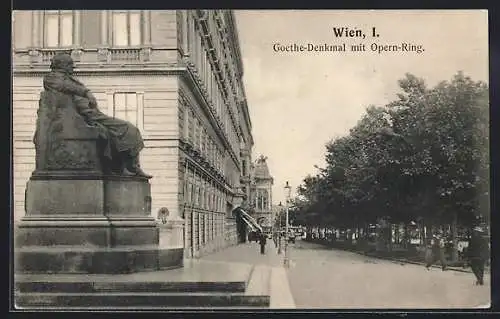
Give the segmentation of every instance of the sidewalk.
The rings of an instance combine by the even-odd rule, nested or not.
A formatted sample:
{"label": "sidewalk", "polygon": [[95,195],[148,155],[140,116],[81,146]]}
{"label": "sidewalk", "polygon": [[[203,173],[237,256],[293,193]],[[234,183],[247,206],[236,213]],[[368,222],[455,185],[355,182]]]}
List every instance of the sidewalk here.
{"label": "sidewalk", "polygon": [[[270,308],[293,309],[296,307],[291,293],[285,268],[283,268],[283,264],[284,252],[279,256],[272,240],[267,242],[265,255],[260,254],[260,247],[258,243],[244,243],[229,247],[221,251],[200,258],[200,260],[233,264],[236,268],[238,264],[243,265],[252,265],[254,268],[254,273],[260,277],[258,285],[266,287],[270,295]],[[253,286],[248,288],[255,289]],[[262,287],[258,289],[262,290]]]}

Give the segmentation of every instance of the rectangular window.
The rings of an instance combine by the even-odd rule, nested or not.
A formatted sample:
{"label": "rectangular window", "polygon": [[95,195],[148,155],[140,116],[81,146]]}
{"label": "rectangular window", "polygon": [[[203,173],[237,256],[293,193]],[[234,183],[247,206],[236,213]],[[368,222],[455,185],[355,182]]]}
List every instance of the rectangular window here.
{"label": "rectangular window", "polygon": [[207,54],[207,73],[206,78],[207,92],[209,96],[209,100],[212,101],[213,101],[212,88],[212,70],[210,62],[208,52]]}
{"label": "rectangular window", "polygon": [[201,217],[201,225],[202,229],[201,231],[202,241],[202,245],[205,245],[206,243],[206,214],[202,214]]}
{"label": "rectangular window", "polygon": [[200,145],[200,149],[202,154],[205,155],[205,145],[206,133],[204,129],[202,129],[201,134]]}
{"label": "rectangular window", "polygon": [[209,196],[209,191],[208,184],[209,183],[205,182],[205,186],[204,199],[203,198],[204,202],[204,208],[208,210],[209,210],[209,204],[208,200]]}
{"label": "rectangular window", "polygon": [[206,74],[205,71],[206,66],[205,51],[204,42],[200,35],[200,46],[201,50],[200,55],[200,71],[201,79],[203,83],[205,86],[206,88],[205,75]]}
{"label": "rectangular window", "polygon": [[216,196],[215,194],[215,190],[212,190],[211,200],[212,204],[212,211],[217,211],[217,209],[215,200]]}
{"label": "rectangular window", "polygon": [[212,98],[211,96],[214,105],[213,106],[215,115],[217,115],[217,105],[218,101],[217,96],[217,81],[216,77],[214,73],[212,73],[211,78],[212,86],[211,90]]}
{"label": "rectangular window", "polygon": [[222,153],[219,149],[218,154],[218,168],[221,173],[222,171]]}
{"label": "rectangular window", "polygon": [[189,113],[189,117],[188,122],[189,120],[188,128],[189,132],[188,137],[188,141],[192,144],[194,143],[195,133],[195,121],[194,114],[190,109]]}
{"label": "rectangular window", "polygon": [[190,193],[189,199],[190,197],[190,203],[193,207],[194,203],[195,193],[195,187],[193,183],[193,181],[191,181],[190,185],[190,189],[189,193]]}
{"label": "rectangular window", "polygon": [[202,194],[202,199],[201,197],[202,203],[202,208],[205,209],[206,209],[206,204],[205,199],[207,190],[206,189],[206,183],[203,179],[202,186],[203,189]]}
{"label": "rectangular window", "polygon": [[196,145],[197,149],[201,152],[202,135],[203,129],[201,122],[198,119],[197,121],[197,129],[198,127],[197,134],[197,140]]}
{"label": "rectangular window", "polygon": [[203,200],[204,193],[203,182],[201,182],[200,189],[199,200],[199,204],[200,208],[204,209],[204,205]]}
{"label": "rectangular window", "polygon": [[184,13],[184,17],[183,22],[184,20],[184,26],[185,38],[184,38],[186,42],[185,45],[186,51],[188,51],[183,53],[189,53],[191,45],[190,44],[190,37],[191,39],[190,32],[190,23],[189,14],[190,16],[189,10],[185,10]]}
{"label": "rectangular window", "polygon": [[209,139],[208,134],[205,130],[204,148],[204,152],[205,158],[208,158],[209,143]]}
{"label": "rectangular window", "polygon": [[[187,178],[186,189],[186,193],[185,200],[187,204],[190,204],[191,202],[191,185],[191,181],[189,177]],[[188,172],[187,174],[189,174]]]}
{"label": "rectangular window", "polygon": [[199,134],[200,128],[200,124],[198,120],[196,119],[195,118],[194,124],[195,128],[194,129],[194,144],[195,148],[198,148],[199,146],[199,141],[200,137]]}
{"label": "rectangular window", "polygon": [[199,59],[199,53],[200,47],[199,49],[198,32],[198,26],[197,28],[196,22],[194,22],[193,37],[193,62],[195,65],[196,70],[199,72],[200,68]]}
{"label": "rectangular window", "polygon": [[190,115],[189,108],[186,106],[184,106],[184,114],[183,135],[188,141],[189,139],[189,125]]}
{"label": "rectangular window", "polygon": [[199,203],[198,205],[198,196],[199,188],[197,184],[197,182],[194,186],[194,191],[193,206],[198,207]]}
{"label": "rectangular window", "polygon": [[136,93],[115,93],[113,96],[113,117],[128,121],[138,127],[138,99]]}
{"label": "rectangular window", "polygon": [[200,31],[198,28],[197,37],[197,68],[200,75],[201,80],[203,80],[203,47],[202,36]]}
{"label": "rectangular window", "polygon": [[179,111],[178,115],[179,125],[179,129],[180,139],[183,140],[184,140],[186,136],[185,133],[185,120],[186,116],[185,114],[185,110],[184,106],[180,103],[179,102],[179,107],[178,111]]}
{"label": "rectangular window", "polygon": [[140,11],[128,11],[118,12],[114,11],[112,16],[113,36],[113,46],[137,46],[141,44],[142,33],[141,22],[141,15]]}
{"label": "rectangular window", "polygon": [[12,16],[13,30],[12,28],[13,36],[12,34],[13,46],[15,48],[27,48],[31,46],[32,37],[33,19],[34,12],[29,11],[12,10]]}
{"label": "rectangular window", "polygon": [[213,207],[212,198],[213,189],[211,185],[209,186],[208,201],[208,209],[211,211],[213,211]]}
{"label": "rectangular window", "polygon": [[214,144],[212,139],[209,139],[209,149],[208,151],[209,161],[213,166],[213,152]]}
{"label": "rectangular window", "polygon": [[197,203],[198,207],[201,207],[202,205],[202,192],[201,185],[199,185],[198,188],[197,199]]}
{"label": "rectangular window", "polygon": [[73,11],[46,11],[44,17],[44,43],[45,47],[67,47],[73,45],[73,33],[74,29],[73,20]]}

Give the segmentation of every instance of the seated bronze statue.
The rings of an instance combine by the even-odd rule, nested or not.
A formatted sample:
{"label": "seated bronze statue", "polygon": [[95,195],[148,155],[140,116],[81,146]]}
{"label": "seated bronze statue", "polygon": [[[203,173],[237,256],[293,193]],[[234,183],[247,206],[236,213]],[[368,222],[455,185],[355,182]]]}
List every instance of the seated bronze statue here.
{"label": "seated bronze statue", "polygon": [[104,144],[102,152],[102,156],[106,163],[105,168],[108,173],[127,176],[139,176],[149,178],[153,177],[144,172],[140,167],[139,158],[140,151],[145,147],[139,130],[129,122],[108,116],[99,110],[96,99],[87,87],[73,77],[74,64],[70,55],[66,54],[57,54],[52,58],[51,69],[50,73],[43,78],[43,84],[45,91],[61,93],[72,96],[73,102],[78,112],[89,125],[99,127],[104,133],[102,137]]}

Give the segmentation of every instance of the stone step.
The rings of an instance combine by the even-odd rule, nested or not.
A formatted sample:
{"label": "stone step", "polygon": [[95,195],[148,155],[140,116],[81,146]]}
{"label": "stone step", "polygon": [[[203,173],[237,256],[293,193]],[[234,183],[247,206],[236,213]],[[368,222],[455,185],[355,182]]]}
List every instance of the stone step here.
{"label": "stone step", "polygon": [[26,309],[42,307],[47,308],[65,309],[72,308],[134,308],[157,309],[172,307],[194,308],[203,307],[209,308],[218,307],[269,307],[269,296],[250,295],[243,293],[192,292],[186,293],[167,293],[135,292],[131,293],[115,292],[103,292],[99,293],[15,293],[16,308]]}
{"label": "stone step", "polygon": [[167,308],[247,308],[251,307],[268,308],[270,304],[269,278],[270,274],[269,267],[244,264],[194,260],[185,263],[183,268],[171,270],[109,275],[105,274],[15,274],[15,294],[16,306],[21,308],[52,307],[60,309],[75,308],[81,309],[113,307],[158,309]]}
{"label": "stone step", "polygon": [[242,281],[195,282],[85,282],[65,281],[55,282],[46,282],[40,281],[36,282],[24,281],[16,281],[15,286],[16,292],[27,293],[88,293],[111,292],[180,292],[245,292],[246,282]]}

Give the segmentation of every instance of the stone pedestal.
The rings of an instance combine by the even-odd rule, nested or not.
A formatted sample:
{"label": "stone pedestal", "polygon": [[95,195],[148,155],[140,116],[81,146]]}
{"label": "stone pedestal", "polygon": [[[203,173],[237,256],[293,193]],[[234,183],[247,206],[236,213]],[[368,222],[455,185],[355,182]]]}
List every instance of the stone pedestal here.
{"label": "stone pedestal", "polygon": [[150,215],[151,200],[149,183],[146,178],[132,177],[103,177],[99,179],[79,179],[75,176],[70,179],[62,179],[59,175],[58,179],[47,179],[33,178],[28,182],[26,194],[26,215],[21,221],[16,232],[16,272],[95,273],[126,273],[143,270],[154,270],[159,268],[159,229],[156,221]]}
{"label": "stone pedestal", "polygon": [[165,224],[161,223],[159,225],[159,253],[160,257],[159,266],[162,269],[176,268],[183,265],[184,253],[184,220],[180,218],[175,218],[171,219],[168,219]]}

